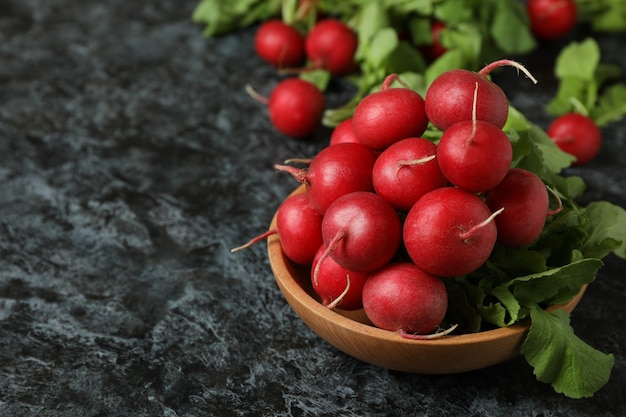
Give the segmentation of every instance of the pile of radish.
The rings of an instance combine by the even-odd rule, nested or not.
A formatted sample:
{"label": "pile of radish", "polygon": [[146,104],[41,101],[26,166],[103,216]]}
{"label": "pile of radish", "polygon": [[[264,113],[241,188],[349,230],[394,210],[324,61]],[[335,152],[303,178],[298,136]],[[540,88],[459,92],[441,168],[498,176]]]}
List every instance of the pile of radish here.
{"label": "pile of radish", "polygon": [[[310,265],[312,286],[326,307],[348,310],[362,309],[376,327],[397,332],[408,338],[433,338],[446,334],[454,328],[440,329],[449,305],[445,280],[471,273],[487,261],[496,243],[517,247],[531,244],[542,232],[546,217],[559,211],[549,209],[549,189],[535,173],[519,168],[511,168],[512,148],[509,138],[502,129],[509,111],[508,100],[501,88],[487,78],[491,69],[503,65],[513,66],[535,81],[527,70],[517,62],[501,59],[476,72],[458,69],[445,72],[431,84],[424,98],[404,84],[395,73],[387,76],[379,91],[369,94],[357,106],[352,117],[335,129],[336,139],[309,161],[306,168],[276,164],[275,169],[289,174],[306,187],[306,192],[288,197],[277,210],[277,227],[232,251],[242,249],[272,234],[278,234],[284,254],[295,263]],[[443,133],[438,141],[422,137],[430,123]],[[395,80],[400,87],[391,86]]]}

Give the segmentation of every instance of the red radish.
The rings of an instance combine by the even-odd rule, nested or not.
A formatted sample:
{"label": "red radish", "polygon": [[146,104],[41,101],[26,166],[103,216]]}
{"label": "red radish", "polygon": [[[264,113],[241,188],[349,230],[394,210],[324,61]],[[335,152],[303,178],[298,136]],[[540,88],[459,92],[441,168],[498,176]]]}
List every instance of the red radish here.
{"label": "red radish", "polygon": [[353,113],[353,128],[359,141],[373,150],[381,151],[397,141],[411,137],[418,137],[424,133],[428,124],[424,106],[424,100],[420,94],[406,86],[401,88],[391,88],[391,84],[395,80],[402,82],[396,74],[391,74],[386,77],[379,91],[367,95],[359,102]]}
{"label": "red radish", "polygon": [[231,249],[232,253],[246,248],[272,235],[278,234],[283,252],[291,260],[296,263],[306,265],[312,264],[316,253],[323,241],[321,232],[322,216],[312,207],[306,194],[295,194],[286,198],[277,210],[276,227],[254,238],[244,245]]}
{"label": "red radish", "polygon": [[540,178],[532,172],[518,168],[511,168],[501,183],[487,193],[486,202],[489,208],[493,211],[504,208],[503,212],[495,218],[497,230],[497,241],[505,245],[515,247],[521,247],[531,244],[539,237],[544,227],[546,217],[549,213],[549,196],[546,186]]}
{"label": "red radish", "polygon": [[425,271],[441,277],[452,277],[466,275],[480,267],[489,257],[495,244],[497,236],[496,224],[492,219],[503,210],[492,213],[487,205],[475,194],[455,187],[443,187],[425,194],[411,209],[405,218],[403,239],[408,255],[416,265]]}
{"label": "red radish", "polygon": [[347,269],[360,272],[370,272],[388,263],[395,255],[400,245],[402,237],[402,228],[399,216],[390,204],[381,197],[371,192],[354,192],[340,197],[329,206],[324,216],[322,224],[322,234],[327,250],[320,260],[321,263],[325,256],[331,256],[338,264]]}
{"label": "red radish", "polygon": [[358,46],[358,39],[356,34],[353,30],[340,20],[331,18],[319,20],[309,32],[305,39],[305,51],[306,55],[312,62],[315,68],[324,68],[335,75],[345,75],[354,71],[357,67],[354,57]]}
{"label": "red radish", "polygon": [[352,117],[344,120],[337,125],[333,130],[330,137],[330,145],[347,142],[359,143],[358,139],[355,134],[352,124]]}
{"label": "red radish", "polygon": [[[336,307],[345,310],[354,310],[362,308],[362,289],[368,275],[367,273],[351,271],[342,267],[338,264],[329,256],[324,257],[320,267],[316,269],[319,260],[326,251],[326,247],[321,245],[314,259],[311,274],[311,279],[314,291],[321,297],[323,305],[331,309]],[[318,274],[315,278],[314,271],[318,269]]]}
{"label": "red radish", "polygon": [[577,8],[575,0],[529,0],[526,5],[526,9],[530,22],[531,30],[536,37],[543,40],[555,40],[564,37],[573,29],[576,24],[577,18]]}
{"label": "red radish", "polygon": [[432,42],[431,44],[420,47],[420,51],[424,54],[425,57],[431,60],[435,59],[447,52],[447,48],[441,44],[441,31],[445,29],[446,27],[445,23],[441,21],[436,20],[431,23],[431,34]]}
{"label": "red radish", "polygon": [[593,160],[600,151],[602,143],[602,134],[600,129],[594,121],[589,117],[579,113],[568,113],[558,117],[551,123],[546,132],[561,150],[574,156],[577,159],[571,164],[579,166],[586,164]]}
{"label": "red radish", "polygon": [[537,82],[531,74],[521,64],[510,60],[499,60],[487,65],[477,73],[463,69],[455,69],[444,72],[433,81],[426,92],[425,101],[425,111],[431,123],[440,130],[445,130],[455,123],[460,121],[472,119],[473,98],[476,83],[478,83],[480,92],[476,106],[476,119],[490,122],[502,129],[508,117],[508,100],[504,92],[498,85],[487,79],[490,72],[498,66],[512,66],[522,71],[535,83]]}
{"label": "red radish", "polygon": [[372,178],[372,170],[375,160],[375,156],[369,148],[359,143],[344,143],[325,147],[311,160],[307,169],[300,169],[290,166],[275,164],[276,170],[288,172],[300,182],[307,185],[307,193],[312,205],[322,216],[330,204],[341,196],[356,191],[373,191]]}
{"label": "red radish", "polygon": [[437,148],[437,159],[444,176],[453,184],[468,191],[477,192],[484,192],[496,186],[506,175],[512,162],[513,150],[508,136],[498,127],[489,122],[476,119],[476,106],[479,84],[476,83],[473,105],[472,120],[457,122],[444,131]]}
{"label": "red radish", "polygon": [[392,204],[397,210],[407,212],[420,197],[430,191],[450,184],[442,173],[436,160],[437,145],[430,141],[420,137],[403,139],[386,148],[377,158],[373,168],[372,175],[373,185],[376,193]]}
{"label": "red radish", "polygon": [[272,65],[279,68],[292,67],[300,65],[303,61],[305,56],[304,43],[304,36],[295,28],[278,19],[272,19],[261,24],[255,35],[254,43],[256,52],[263,60]]}
{"label": "red radish", "polygon": [[299,78],[288,78],[276,84],[268,100],[255,92],[251,87],[247,86],[248,93],[258,101],[267,105],[269,110],[269,117],[272,124],[278,131],[293,138],[300,139],[312,135],[320,124],[325,107],[325,95],[313,84]]}
{"label": "red radish", "polygon": [[448,307],[448,296],[444,283],[440,278],[426,272],[409,262],[392,263],[372,273],[367,279],[363,288],[362,297],[364,312],[373,324],[380,328],[401,333],[409,336],[413,334],[424,335],[432,332],[440,325],[444,318]]}

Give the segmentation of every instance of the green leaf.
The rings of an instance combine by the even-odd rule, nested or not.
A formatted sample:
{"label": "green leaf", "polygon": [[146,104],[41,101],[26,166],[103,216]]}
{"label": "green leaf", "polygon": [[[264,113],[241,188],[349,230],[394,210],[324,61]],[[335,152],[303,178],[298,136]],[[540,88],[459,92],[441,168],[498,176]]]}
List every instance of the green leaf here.
{"label": "green leaf", "polygon": [[523,3],[512,1],[501,1],[497,3],[497,9],[490,30],[491,35],[498,47],[504,52],[510,54],[520,54],[529,52],[534,49],[537,45],[534,37],[530,30],[530,27]]}
{"label": "green leaf", "polygon": [[425,71],[425,76],[427,84],[430,85],[434,79],[438,77],[441,74],[449,70],[457,68],[463,68],[466,61],[463,53],[458,50],[449,50],[442,55],[429,65]]}
{"label": "green leaf", "polygon": [[354,57],[359,61],[368,60],[370,52],[372,48],[370,43],[379,31],[390,26],[388,14],[381,4],[377,2],[369,2],[360,9],[351,20],[355,28],[358,38],[358,46]]}
{"label": "green leaf", "polygon": [[589,236],[581,250],[586,256],[590,257],[603,258],[611,252],[626,260],[626,210],[619,206],[617,206],[605,201],[591,202],[586,208],[590,223],[589,230]]}
{"label": "green leaf", "polygon": [[300,73],[299,78],[308,81],[317,86],[320,91],[325,91],[332,77],[332,75],[329,71],[321,69],[314,69],[316,70],[304,71]]}
{"label": "green leaf", "polygon": [[373,35],[368,46],[368,51],[367,60],[372,67],[377,68],[382,66],[384,62],[391,54],[395,50],[399,43],[397,33],[394,29],[389,27],[381,29]]}
{"label": "green leaf", "polygon": [[192,14],[191,18],[193,22],[205,25],[203,35],[209,37],[215,36],[227,33],[237,29],[244,28],[257,22],[266,20],[270,17],[280,15],[281,7],[281,0],[241,0],[226,2],[218,0],[202,0],[197,5]]}
{"label": "green leaf", "polygon": [[570,319],[567,313],[560,309],[549,313],[537,307],[531,310],[531,326],[527,336],[521,347],[521,352],[527,361],[534,369],[534,373],[539,381],[551,384],[555,391],[576,399],[590,397],[607,383],[615,360],[613,355],[603,353],[595,349],[576,336],[570,324]]}
{"label": "green leaf", "polygon": [[555,73],[558,78],[563,79],[572,77],[587,81],[594,81],[595,72],[600,60],[600,50],[599,46],[595,40],[590,37],[581,42],[572,42],[562,50],[556,60]]}
{"label": "green leaf", "polygon": [[590,117],[601,127],[613,122],[620,120],[626,116],[626,84],[620,83],[608,87],[600,97],[596,106],[591,111]]}
{"label": "green leaf", "polygon": [[568,301],[574,297],[581,289],[583,285],[592,282],[595,278],[598,270],[602,265],[602,260],[591,258],[586,258],[558,268],[553,268],[542,272],[515,278],[501,285],[510,288],[516,299],[523,305],[530,307],[536,304],[560,304]]}

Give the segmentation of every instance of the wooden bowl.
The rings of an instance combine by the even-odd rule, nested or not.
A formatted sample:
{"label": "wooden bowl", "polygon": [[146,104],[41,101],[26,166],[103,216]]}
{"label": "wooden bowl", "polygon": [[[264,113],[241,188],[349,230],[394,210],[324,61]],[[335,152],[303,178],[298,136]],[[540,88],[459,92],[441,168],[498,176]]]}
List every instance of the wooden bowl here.
{"label": "wooden bowl", "polygon": [[[412,340],[404,338],[397,333],[374,327],[362,310],[354,311],[331,310],[321,304],[310,283],[310,268],[297,265],[286,258],[281,248],[278,236],[274,235],[268,239],[268,249],[269,261],[277,283],[286,300],[302,320],[319,336],[346,354],[371,364],[389,369],[411,373],[428,374],[447,374],[464,372],[484,368],[506,361],[519,355],[521,346],[529,329],[528,322],[515,324],[509,327],[469,334],[452,335],[430,340]],[[551,306],[548,310],[561,308],[569,313],[574,309],[582,297],[586,286],[572,300],[563,305]],[[304,192],[304,187],[300,186],[294,193]],[[276,216],[274,216],[271,227],[275,226]]]}

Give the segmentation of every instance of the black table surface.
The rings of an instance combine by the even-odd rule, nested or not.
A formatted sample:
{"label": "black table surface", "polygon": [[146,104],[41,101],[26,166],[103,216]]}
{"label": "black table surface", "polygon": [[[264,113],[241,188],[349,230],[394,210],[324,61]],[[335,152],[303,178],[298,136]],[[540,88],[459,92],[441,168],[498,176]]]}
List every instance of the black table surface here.
{"label": "black table surface", "polygon": [[[598,349],[615,354],[616,362],[609,383],[590,399],[574,400],[555,393],[549,385],[538,382],[522,356],[486,369],[455,375],[414,375],[386,370],[355,360],[331,346],[306,327],[286,303],[272,277],[264,243],[233,255],[228,250],[265,230],[280,201],[296,186],[293,178],[276,173],[271,166],[290,157],[311,157],[326,144],[330,130],[321,128],[312,141],[295,141],[277,134],[268,123],[266,109],[248,96],[243,87],[248,83],[266,95],[279,78],[275,70],[262,63],[253,53],[253,28],[208,40],[190,17],[197,1],[57,0],[1,0],[0,5],[0,415],[5,416],[392,416],[626,416],[626,359],[626,296],[623,260],[610,256],[571,318],[576,334]],[[604,147],[595,161],[570,173],[583,176],[589,187],[584,200],[606,200],[626,207],[626,122],[606,126]],[[515,105],[540,126],[549,122],[542,105],[554,94],[553,57],[569,38],[521,59],[541,82],[535,87],[512,71],[503,71],[497,78]],[[626,67],[622,36],[598,35],[605,61]],[[339,81],[328,93],[329,107],[343,103],[352,93]]]}

